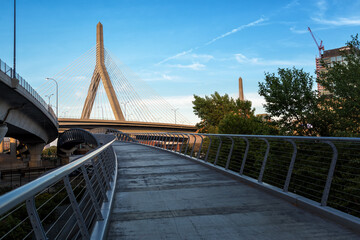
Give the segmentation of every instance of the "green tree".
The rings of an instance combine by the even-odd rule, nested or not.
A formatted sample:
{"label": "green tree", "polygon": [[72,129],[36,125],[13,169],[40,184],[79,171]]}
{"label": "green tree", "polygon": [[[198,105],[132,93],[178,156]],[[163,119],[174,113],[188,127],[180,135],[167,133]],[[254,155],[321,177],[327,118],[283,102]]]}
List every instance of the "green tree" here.
{"label": "green tree", "polygon": [[205,132],[218,133],[218,127],[222,119],[228,114],[236,114],[240,116],[254,116],[254,110],[251,106],[251,101],[240,101],[239,99],[235,99],[231,98],[226,94],[222,96],[217,92],[209,96],[205,96],[204,98],[194,95],[195,100],[193,102],[193,106],[194,112],[202,121],[196,125],[201,132]]}
{"label": "green tree", "polygon": [[260,117],[252,116],[254,115],[246,116],[234,113],[226,114],[219,124],[219,133],[224,134],[236,134],[259,135],[277,135],[278,131],[275,126],[273,126],[268,122],[264,122]]}
{"label": "green tree", "polygon": [[287,69],[279,68],[278,71],[278,75],[271,73],[265,73],[265,82],[259,82],[259,94],[265,98],[266,102],[264,105],[266,112],[268,112],[273,121],[277,124],[282,134],[299,135],[313,135],[315,134],[314,130],[310,124],[317,107],[317,96],[316,92],[312,90],[313,84],[313,79],[310,74],[305,72],[301,69],[296,69],[295,67],[291,69],[285,68]]}
{"label": "green tree", "polygon": [[330,123],[326,124],[330,135],[350,136],[360,134],[360,55],[359,49],[360,45],[358,35],[355,36],[352,36],[352,40],[346,44],[348,48],[343,53],[344,62],[336,62],[331,66],[322,61],[322,63],[327,70],[320,73],[320,78],[317,79],[318,84],[319,82],[330,94],[321,96],[320,101],[320,116],[324,115],[328,117],[324,119]]}

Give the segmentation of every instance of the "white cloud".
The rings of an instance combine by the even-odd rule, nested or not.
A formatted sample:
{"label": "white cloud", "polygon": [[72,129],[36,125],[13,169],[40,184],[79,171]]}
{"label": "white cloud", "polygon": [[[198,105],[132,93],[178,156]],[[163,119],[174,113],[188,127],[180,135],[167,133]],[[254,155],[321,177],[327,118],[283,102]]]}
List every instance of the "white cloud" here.
{"label": "white cloud", "polygon": [[291,2],[284,7],[284,9],[287,9],[300,5],[298,0],[295,0]]}
{"label": "white cloud", "polygon": [[317,11],[316,12],[318,16],[322,17],[325,13],[327,11],[328,5],[326,1],[327,0],[320,0],[316,2]]}
{"label": "white cloud", "polygon": [[360,24],[360,18],[338,18],[334,20],[329,20],[321,18],[311,18],[316,22],[322,24],[336,26],[359,26]]}
{"label": "white cloud", "polygon": [[[156,65],[159,65],[173,59],[176,59],[187,54],[191,53],[194,49],[193,48],[186,51],[184,51],[173,56],[167,58],[157,63]],[[199,47],[194,48],[196,49]]]}
{"label": "white cloud", "polygon": [[155,65],[159,65],[166,62],[170,60],[176,59],[183,56],[188,54],[200,48],[211,44],[223,38],[233,34],[242,30],[246,28],[252,27],[258,25],[263,22],[267,20],[268,19],[263,18],[259,18],[258,20],[251,22],[247,24],[242,25],[234,29],[219,36],[214,38],[201,46],[198,46],[182,52],[167,58],[166,58]]}
{"label": "white cloud", "polygon": [[211,55],[205,54],[192,54],[191,57],[192,58],[201,60],[207,62],[214,59],[215,58]]}
{"label": "white cloud", "polygon": [[308,32],[308,30],[306,29],[298,30],[294,27],[290,27],[290,31],[297,34],[304,34]]}
{"label": "white cloud", "polygon": [[303,60],[269,60],[258,58],[249,58],[242,54],[235,54],[235,58],[238,63],[243,64],[247,64],[263,66],[295,66],[299,65],[304,66],[310,66],[314,65],[313,60],[309,61],[307,59]]}
{"label": "white cloud", "polygon": [[206,66],[204,64],[198,63],[192,63],[194,64],[186,65],[177,64],[175,65],[170,65],[171,67],[180,68],[186,69],[199,70],[204,70]]}
{"label": "white cloud", "polygon": [[215,42],[216,41],[233,34],[246,28],[252,27],[257,25],[267,20],[263,18],[261,18],[248,24],[242,25],[237,28],[234,29],[213,39],[205,44],[205,45],[209,45]]}

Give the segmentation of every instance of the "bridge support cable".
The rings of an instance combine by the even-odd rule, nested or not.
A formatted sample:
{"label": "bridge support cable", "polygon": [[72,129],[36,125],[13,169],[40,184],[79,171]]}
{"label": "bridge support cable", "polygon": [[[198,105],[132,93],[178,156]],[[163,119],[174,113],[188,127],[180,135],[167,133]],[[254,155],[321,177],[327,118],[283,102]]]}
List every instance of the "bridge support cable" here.
{"label": "bridge support cable", "polygon": [[[261,189],[265,189],[295,204],[332,219],[358,232],[360,228],[360,196],[355,193],[359,190],[360,182],[360,169],[357,164],[357,157],[360,153],[360,138],[314,137],[238,135],[167,133],[137,133],[132,135],[139,143],[185,156],[193,160],[237,178]],[[177,147],[181,144],[186,146]]]}
{"label": "bridge support cable", "polygon": [[[149,101],[148,105],[158,109],[158,110],[163,111],[164,114],[169,118],[170,118],[170,123],[173,119],[171,114],[169,114],[174,107],[170,104],[163,98],[152,88],[136,74],[127,66],[118,59],[115,56],[114,58],[118,64],[116,64],[116,65],[118,69],[124,76],[126,78],[131,80],[134,86],[139,92],[141,96],[147,96],[147,98],[143,100],[145,101]],[[184,122],[184,123],[188,122],[188,121],[180,112],[179,115],[179,120]],[[142,94],[142,92],[146,93],[147,94]],[[114,56],[113,53],[112,56]]]}
{"label": "bridge support cable", "polygon": [[[124,121],[153,122],[174,123],[173,107],[158,94],[127,67],[120,62],[120,67],[116,61],[104,47],[103,30],[100,22],[97,26],[97,42],[96,47],[91,49],[76,60],[65,69],[52,77],[59,83],[59,118],[90,119],[96,119]],[[177,122],[184,124],[191,124],[180,112],[177,115]],[[48,95],[49,91],[53,91],[53,86],[45,85],[41,87],[42,94]]]}

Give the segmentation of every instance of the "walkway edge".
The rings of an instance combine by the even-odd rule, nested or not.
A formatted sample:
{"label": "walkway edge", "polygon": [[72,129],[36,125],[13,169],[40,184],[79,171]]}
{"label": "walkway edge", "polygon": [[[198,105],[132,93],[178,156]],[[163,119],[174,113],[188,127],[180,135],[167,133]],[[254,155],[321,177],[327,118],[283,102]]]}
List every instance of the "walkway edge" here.
{"label": "walkway edge", "polygon": [[209,168],[213,169],[230,177],[234,179],[239,180],[251,186],[265,191],[273,196],[281,198],[294,205],[309,212],[325,218],[330,220],[352,230],[353,231],[360,234],[360,219],[356,217],[327,206],[324,207],[320,205],[320,203],[314,201],[290,192],[283,192],[283,190],[265,183],[260,183],[255,179],[248,177],[212,164],[180,153],[158,147],[136,143],[141,145],[157,149],[171,153],[201,164]]}
{"label": "walkway edge", "polygon": [[109,226],[111,210],[113,206],[113,200],[114,198],[117,179],[118,168],[117,157],[116,152],[115,154],[115,150],[113,147],[113,151],[115,158],[115,170],[114,179],[112,183],[110,183],[111,190],[107,192],[107,197],[110,201],[103,203],[103,204],[101,208],[101,213],[104,219],[104,220],[96,222],[92,232],[91,239],[96,240],[105,239],[107,231]]}

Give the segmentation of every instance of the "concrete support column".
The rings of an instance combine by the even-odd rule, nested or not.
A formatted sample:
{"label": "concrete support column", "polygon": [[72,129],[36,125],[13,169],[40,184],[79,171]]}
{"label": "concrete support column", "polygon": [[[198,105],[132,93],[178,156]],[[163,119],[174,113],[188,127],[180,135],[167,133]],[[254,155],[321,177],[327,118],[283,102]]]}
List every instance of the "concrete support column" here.
{"label": "concrete support column", "polygon": [[3,153],[4,151],[4,140],[3,138],[0,144],[0,153]]}
{"label": "concrete support column", "polygon": [[17,144],[17,140],[13,138],[10,138],[10,156],[14,158],[16,158],[16,152]]}
{"label": "concrete support column", "polygon": [[29,167],[42,167],[41,154],[45,145],[45,143],[38,143],[36,144],[29,144],[27,145],[30,153],[30,156]]}
{"label": "concrete support column", "polygon": [[4,140],[3,139],[5,136],[8,130],[8,128],[6,124],[4,123],[5,124],[1,124],[0,127],[0,142]]}

